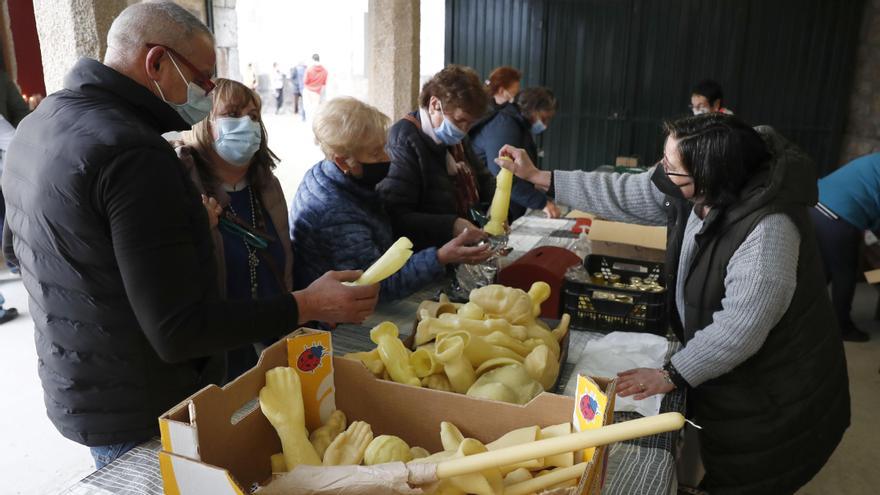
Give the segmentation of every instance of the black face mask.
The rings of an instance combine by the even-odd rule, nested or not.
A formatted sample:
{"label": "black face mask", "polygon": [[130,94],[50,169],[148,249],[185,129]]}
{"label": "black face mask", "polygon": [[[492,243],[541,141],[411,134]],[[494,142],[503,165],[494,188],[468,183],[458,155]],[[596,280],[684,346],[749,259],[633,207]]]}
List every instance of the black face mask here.
{"label": "black face mask", "polygon": [[373,163],[362,163],[362,177],[358,178],[351,176],[352,180],[367,188],[372,189],[388,175],[390,167],[390,162],[375,162]]}
{"label": "black face mask", "polygon": [[680,185],[675,184],[666,174],[661,164],[656,166],[651,178],[652,183],[662,192],[668,196],[677,199],[686,200],[681,188],[693,183],[690,182]]}

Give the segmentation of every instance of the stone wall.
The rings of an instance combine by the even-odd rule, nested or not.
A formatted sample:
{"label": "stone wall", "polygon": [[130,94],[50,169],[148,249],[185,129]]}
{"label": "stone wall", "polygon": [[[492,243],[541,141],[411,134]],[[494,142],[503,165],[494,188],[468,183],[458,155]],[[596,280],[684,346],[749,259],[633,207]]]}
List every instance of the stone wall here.
{"label": "stone wall", "polygon": [[242,77],[240,69],[238,50],[238,33],[236,8],[236,0],[213,0],[213,16],[217,58],[217,76],[241,81]]}
{"label": "stone wall", "polygon": [[844,134],[841,155],[841,165],[861,155],[880,152],[880,0],[865,0],[865,12],[860,30],[860,38],[856,60],[856,65],[848,112],[848,120]]}

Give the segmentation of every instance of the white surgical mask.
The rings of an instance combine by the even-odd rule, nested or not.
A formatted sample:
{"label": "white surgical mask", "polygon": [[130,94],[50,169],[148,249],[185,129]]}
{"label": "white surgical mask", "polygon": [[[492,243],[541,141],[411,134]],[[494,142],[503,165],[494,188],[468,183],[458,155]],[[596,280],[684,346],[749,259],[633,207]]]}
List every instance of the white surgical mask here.
{"label": "white surgical mask", "polygon": [[262,140],[262,133],[260,125],[248,116],[238,118],[226,117],[218,117],[214,123],[218,132],[218,137],[214,143],[214,147],[219,156],[232,165],[242,167],[249,164],[255,153],[259,150]]}
{"label": "white surgical mask", "polygon": [[187,99],[185,103],[179,104],[169,101],[165,98],[162,90],[157,81],[153,81],[158,90],[163,101],[170,106],[191,126],[203,120],[210,114],[212,107],[212,98],[208,96],[204,90],[193,82],[187,81],[169,51],[168,55],[178,73],[187,86]]}

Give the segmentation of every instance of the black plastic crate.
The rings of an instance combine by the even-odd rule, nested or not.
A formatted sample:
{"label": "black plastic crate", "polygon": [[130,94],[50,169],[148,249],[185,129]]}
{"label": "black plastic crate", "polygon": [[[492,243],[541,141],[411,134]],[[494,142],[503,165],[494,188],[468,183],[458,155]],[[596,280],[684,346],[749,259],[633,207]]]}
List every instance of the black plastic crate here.
{"label": "black plastic crate", "polygon": [[[562,301],[563,311],[571,315],[571,325],[573,329],[589,330],[607,333],[614,331],[633,331],[665,335],[667,328],[667,310],[666,291],[658,292],[647,291],[618,286],[614,287],[608,282],[602,284],[566,278],[563,288]],[[640,261],[601,255],[589,255],[585,261],[584,267],[590,275],[600,272],[613,278],[620,277],[620,283],[628,284],[632,277],[655,280],[659,283],[663,272],[663,263]]]}

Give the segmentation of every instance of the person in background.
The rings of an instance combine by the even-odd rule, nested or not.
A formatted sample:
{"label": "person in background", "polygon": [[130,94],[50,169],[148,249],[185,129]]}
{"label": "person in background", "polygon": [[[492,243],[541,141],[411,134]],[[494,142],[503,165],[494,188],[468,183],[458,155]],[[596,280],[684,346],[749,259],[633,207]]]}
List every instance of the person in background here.
{"label": "person in background", "polygon": [[707,79],[699,82],[692,90],[690,99],[691,103],[689,106],[694,115],[699,115],[707,113],[714,113],[716,112],[731,115],[734,113],[723,106],[723,94],[721,86],[714,80]]}
{"label": "person in background", "polygon": [[314,115],[323,100],[325,87],[326,87],[328,78],[328,72],[320,62],[320,55],[316,53],[312,55],[313,64],[309,66],[304,75],[303,82],[304,87],[303,94],[303,99],[305,106],[305,110],[310,114]]}
{"label": "person in background", "polygon": [[[30,112],[28,104],[24,99],[19,88],[4,70],[0,70],[0,175],[3,172],[7,150],[18,125]],[[7,322],[17,317],[19,313],[16,308],[2,308],[5,300],[0,293],[0,324]],[[5,203],[2,192],[0,187],[0,228],[4,236],[8,236],[5,226]],[[13,273],[20,274],[14,255],[10,253],[6,258],[6,263]]]}
{"label": "person in background", "polygon": [[[296,272],[294,287],[307,286],[325,270],[365,269],[378,259],[395,241],[389,219],[375,189],[376,184],[387,175],[390,165],[384,149],[389,118],[373,107],[351,97],[341,97],[326,102],[315,117],[313,127],[316,140],[325,154],[325,159],[312,167],[306,174],[298,189],[290,210],[291,236],[294,246]],[[428,247],[414,253],[401,270],[381,283],[380,300],[384,301],[403,298],[444,275],[446,265],[461,263],[481,263],[491,256],[489,244],[470,247],[482,238],[481,231],[466,230],[439,248]]]}
{"label": "person in background", "polygon": [[228,301],[219,297],[214,247],[205,206],[170,144],[161,136],[167,132],[188,130],[211,113],[216,50],[212,31],[188,11],[172,2],[135,3],[122,11],[109,28],[104,62],[82,57],[66,75],[64,88],[46,98],[19,126],[11,144],[1,186],[6,192],[7,218],[34,322],[38,369],[49,419],[64,437],[89,447],[99,469],[136,445],[159,434],[156,417],[206,385],[223,381],[222,370],[210,357],[259,340],[278,337],[311,320],[361,322],[374,310],[380,287],[346,287],[342,282],[358,279],[360,272],[338,272],[325,275],[306,289],[257,300]]}
{"label": "person in background", "polygon": [[273,63],[272,85],[276,101],[276,106],[275,115],[280,114],[283,107],[284,97],[284,82],[285,78],[277,63]]}
{"label": "person in background", "polygon": [[[194,184],[206,203],[210,202],[209,215],[216,211],[224,213],[213,215],[211,234],[217,266],[217,281],[221,297],[235,301],[256,300],[278,296],[293,291],[292,278],[293,256],[288,236],[287,205],[280,183],[273,173],[277,158],[269,149],[266,130],[261,118],[261,103],[257,94],[240,83],[222,78],[216,80],[211,114],[193,127],[192,131],[184,134],[184,141],[176,151]],[[258,355],[254,346],[249,345],[227,352],[227,382],[256,365]],[[226,224],[218,225],[218,216],[231,220],[251,234],[266,239],[265,245],[254,245],[247,234]]]}
{"label": "person in background", "polygon": [[712,494],[789,495],[808,482],[829,459],[850,423],[850,401],[846,359],[825,285],[809,212],[817,197],[815,165],[805,153],[766,126],[753,129],[732,116],[717,113],[690,117],[667,123],[663,157],[651,171],[639,174],[536,170],[526,151],[506,146],[500,153],[515,160],[498,160],[517,175],[555,193],[559,202],[618,221],[669,227],[665,280],[671,328],[683,345],[661,369],[636,368],[619,374],[618,394],[637,400],[687,387],[688,406],[698,430],[705,475],[701,488]]}
{"label": "person in background", "polygon": [[419,98],[420,108],[406,116],[392,126],[386,147],[391,163],[389,174],[378,186],[377,191],[385,203],[396,235],[409,237],[417,249],[442,246],[466,230],[480,230],[471,220],[471,210],[479,207],[481,202],[491,202],[496,183],[485,165],[474,153],[467,135],[468,129],[487,111],[488,97],[478,76],[471,68],[451,64],[433,76],[422,88]]}
{"label": "person in background", "polygon": [[490,97],[490,103],[493,109],[499,109],[505,106],[513,103],[515,98],[520,91],[521,83],[521,73],[515,68],[508,66],[503,66],[494,69],[485,82],[487,92]]}
{"label": "person in background", "polygon": [[831,285],[831,298],[844,341],[863,342],[870,340],[869,334],[857,328],[851,317],[852,302],[859,275],[859,248],[862,242],[864,231],[880,232],[880,153],[873,153],[854,160],[845,165],[818,181],[819,202],[811,212],[824,265],[826,278]]}
{"label": "person in background", "polygon": [[[538,152],[534,138],[546,130],[554,116],[558,105],[556,98],[549,89],[543,87],[527,88],[517,95],[515,103],[505,103],[490,110],[489,114],[474,126],[469,133],[474,150],[479,158],[488,166],[490,172],[496,176],[501,169],[493,160],[504,145],[525,149],[533,163],[538,162]],[[510,224],[525,213],[527,209],[543,210],[548,218],[559,218],[560,212],[554,202],[531,184],[518,178],[514,178],[508,220]]]}
{"label": "person in background", "polygon": [[303,102],[303,95],[306,67],[304,63],[301,62],[291,69],[291,77],[293,93],[293,97],[294,113],[301,116],[302,120],[305,121],[305,112]]}
{"label": "person in background", "polygon": [[243,75],[243,81],[246,86],[256,93],[258,86],[258,81],[256,73],[252,63],[248,63]]}

